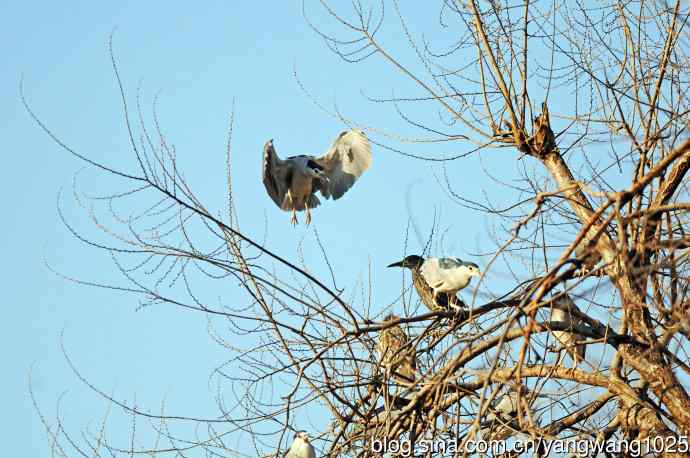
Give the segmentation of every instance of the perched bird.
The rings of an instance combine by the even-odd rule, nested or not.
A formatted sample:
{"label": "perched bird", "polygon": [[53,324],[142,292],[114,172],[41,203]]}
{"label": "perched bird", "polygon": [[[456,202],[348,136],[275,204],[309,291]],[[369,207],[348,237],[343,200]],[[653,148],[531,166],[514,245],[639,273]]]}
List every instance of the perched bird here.
{"label": "perched bird", "polygon": [[517,390],[511,388],[509,392],[503,395],[486,416],[486,422],[489,426],[481,431],[484,436],[488,435],[493,440],[501,440],[507,438],[519,429],[519,423],[518,416],[521,415],[525,420],[521,423],[526,424],[529,422],[528,418],[533,416],[533,412],[530,406],[531,400],[531,393],[521,384]]}
{"label": "perched bird", "polygon": [[315,194],[318,190],[323,197],[337,200],[346,192],[371,164],[371,149],[369,141],[361,130],[349,130],[341,133],[327,152],[321,157],[304,155],[292,156],[282,161],[277,155],[271,139],[264,146],[262,179],[268,194],[280,209],[292,212],[291,221],[293,225],[298,223],[296,212],[306,210],[306,224],[311,222],[311,210],[321,203]]}
{"label": "perched bird", "polygon": [[315,450],[311,443],[310,444],[308,433],[305,431],[298,431],[295,436],[292,444],[289,451],[285,456],[285,458],[316,458]]}
{"label": "perched bird", "polygon": [[575,249],[576,261],[577,265],[579,266],[574,273],[575,276],[584,278],[591,275],[595,275],[595,268],[601,259],[601,255],[596,251],[596,243],[592,242],[586,237]]}
{"label": "perched bird", "polygon": [[[385,368],[391,374],[394,379],[400,383],[409,385],[415,381],[416,365],[416,351],[410,344],[410,340],[408,336],[399,324],[398,324],[380,331],[377,349],[381,366]],[[384,318],[383,323],[400,320],[398,316],[391,314]]]}
{"label": "perched bird", "polygon": [[447,294],[442,293],[435,297],[433,289],[428,284],[425,279],[421,276],[420,269],[424,261],[423,257],[416,255],[411,255],[406,257],[401,261],[390,264],[388,267],[398,267],[410,269],[412,276],[412,282],[421,300],[430,311],[443,311],[447,309],[451,300],[457,301],[456,297],[451,298]]}
{"label": "perched bird", "polygon": [[[576,367],[580,361],[585,360],[586,350],[586,343],[577,343],[578,339],[583,340],[575,333],[565,331],[555,330],[551,332],[559,343],[560,342],[570,356]],[[551,310],[551,320],[565,323],[568,326],[581,324],[581,320],[573,317],[570,311],[575,310],[579,311],[577,306],[567,294],[564,293],[555,300],[558,307],[554,306]]]}
{"label": "perched bird", "polygon": [[463,261],[457,258],[429,258],[425,259],[417,255],[411,255],[398,262],[389,265],[388,267],[403,267],[411,270],[413,284],[424,304],[432,311],[446,310],[448,307],[459,308],[458,303],[460,302],[455,295],[460,290],[469,285],[472,276],[481,276],[479,268],[476,264]]}
{"label": "perched bird", "polygon": [[524,386],[520,385],[520,389],[518,391],[512,390],[502,396],[498,402],[494,407],[493,412],[490,412],[487,416],[487,420],[491,420],[500,419],[506,421],[514,419],[519,414],[519,408],[520,398],[524,398],[530,394]]}

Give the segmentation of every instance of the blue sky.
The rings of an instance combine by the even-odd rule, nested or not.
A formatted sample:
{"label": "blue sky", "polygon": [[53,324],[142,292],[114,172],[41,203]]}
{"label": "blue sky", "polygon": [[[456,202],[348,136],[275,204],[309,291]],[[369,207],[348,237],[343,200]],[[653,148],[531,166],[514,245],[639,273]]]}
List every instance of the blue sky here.
{"label": "blue sky", "polygon": [[[115,26],[114,46],[127,94],[132,98],[140,81],[146,106],[160,90],[158,110],[162,125],[194,190],[215,213],[224,210],[224,156],[228,119],[235,101],[234,176],[241,226],[247,234],[260,240],[268,224],[270,248],[289,259],[297,259],[297,244],[303,239],[308,253],[317,253],[311,228],[289,226],[289,215],[274,207],[260,182],[260,158],[263,142],[273,137],[280,155],[324,152],[344,126],[306,98],[293,76],[295,67],[308,90],[331,111],[334,105],[356,122],[405,134],[411,132],[390,107],[367,102],[360,92],[383,97],[410,89],[410,83],[376,57],[361,65],[348,65],[332,54],[303,20],[300,2],[204,2],[203,6],[184,2],[64,2],[5,2],[0,5],[0,43],[3,48],[0,74],[1,114],[0,135],[5,158],[0,184],[4,210],[2,248],[6,262],[0,267],[4,288],[4,316],[0,338],[6,375],[0,389],[5,456],[25,457],[47,456],[49,443],[29,397],[27,378],[31,366],[37,402],[51,422],[59,409],[72,433],[99,422],[107,406],[74,376],[60,350],[60,333],[71,357],[84,376],[101,389],[154,411],[165,398],[168,412],[209,417],[216,412],[208,376],[227,356],[208,336],[204,316],[168,307],[138,309],[137,297],[73,284],[55,275],[45,264],[69,276],[103,282],[116,277],[109,257],[78,242],[63,225],[57,213],[58,190],[65,217],[77,228],[93,234],[87,213],[72,198],[72,176],[85,165],[59,148],[28,116],[19,99],[19,81],[23,74],[25,96],[38,115],[63,141],[88,156],[124,169],[134,167],[106,43]],[[374,275],[374,301],[383,308],[399,294],[400,275],[384,267],[402,257],[405,229],[411,216],[426,237],[435,212],[446,234],[437,251],[482,263],[485,259],[470,256],[487,243],[489,225],[483,216],[452,203],[433,177],[443,173],[440,166],[376,148],[372,167],[340,202],[327,202],[314,213],[314,224],[338,272],[339,284],[350,289],[367,276],[370,261]],[[455,190],[470,198],[483,198],[482,174],[470,172],[481,164],[499,177],[510,176],[519,165],[495,156],[472,157],[448,166]],[[79,174],[80,189],[98,193],[103,177],[90,168]],[[405,48],[397,28],[383,30],[392,49]],[[434,19],[437,11],[406,9],[421,22]],[[446,146],[448,153],[464,153],[468,145]],[[319,264],[313,273],[327,279],[328,271]],[[420,249],[419,239],[411,237],[411,252]],[[515,197],[495,195],[497,204]],[[424,146],[409,149],[425,155]]]}

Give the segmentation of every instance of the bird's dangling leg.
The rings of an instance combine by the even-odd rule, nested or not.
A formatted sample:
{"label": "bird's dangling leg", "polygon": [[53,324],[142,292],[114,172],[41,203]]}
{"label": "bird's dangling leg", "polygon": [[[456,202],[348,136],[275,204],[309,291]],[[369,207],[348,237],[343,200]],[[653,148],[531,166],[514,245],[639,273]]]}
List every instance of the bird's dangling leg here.
{"label": "bird's dangling leg", "polygon": [[295,227],[298,223],[298,218],[297,220],[296,210],[293,199],[291,190],[288,188],[286,195],[286,200],[292,208],[291,223]]}
{"label": "bird's dangling leg", "polygon": [[309,207],[308,203],[305,202],[306,216],[306,224],[307,226],[310,225],[311,221],[310,207]]}

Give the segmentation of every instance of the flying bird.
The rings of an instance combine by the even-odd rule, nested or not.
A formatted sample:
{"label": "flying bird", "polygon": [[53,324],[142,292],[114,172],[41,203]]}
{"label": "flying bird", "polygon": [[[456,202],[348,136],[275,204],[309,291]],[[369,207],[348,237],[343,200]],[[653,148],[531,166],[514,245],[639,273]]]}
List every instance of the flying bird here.
{"label": "flying bird", "polygon": [[[581,313],[579,309],[569,296],[564,293],[554,300],[559,307],[554,306],[551,311],[551,320],[565,323],[568,327],[575,325],[582,324],[581,320],[578,319],[571,314],[573,310]],[[586,353],[586,343],[577,343],[579,336],[575,333],[567,331],[554,330],[552,333],[557,341],[561,343],[577,367],[579,362],[585,359]]]}
{"label": "flying bird", "polygon": [[309,440],[308,432],[304,431],[298,431],[295,436],[292,444],[289,451],[285,456],[285,458],[316,458],[316,454],[314,448]]}
{"label": "flying bird", "polygon": [[399,267],[411,269],[412,275],[412,282],[422,301],[431,311],[441,311],[450,307],[458,309],[461,302],[455,295],[458,291],[468,286],[472,277],[481,275],[479,268],[475,263],[463,261],[457,258],[426,258],[416,255],[411,255],[398,262],[391,264],[387,267]]}
{"label": "flying bird", "polygon": [[338,136],[329,150],[322,156],[299,155],[290,157],[283,160],[278,157],[273,144],[273,140],[269,140],[264,147],[262,179],[268,194],[279,208],[292,212],[291,221],[294,226],[298,223],[296,211],[306,211],[306,223],[311,224],[311,210],[320,205],[320,199],[315,195],[318,190],[323,197],[336,200],[343,196],[370,165],[371,161],[371,146],[364,132],[355,129],[343,132]]}
{"label": "flying bird", "polygon": [[[410,340],[408,336],[399,324],[383,329],[379,334],[379,340],[377,346],[380,364],[390,373],[396,381],[408,385],[414,382],[416,370],[416,351],[410,344]],[[391,314],[384,318],[383,323],[400,320],[398,316]]]}

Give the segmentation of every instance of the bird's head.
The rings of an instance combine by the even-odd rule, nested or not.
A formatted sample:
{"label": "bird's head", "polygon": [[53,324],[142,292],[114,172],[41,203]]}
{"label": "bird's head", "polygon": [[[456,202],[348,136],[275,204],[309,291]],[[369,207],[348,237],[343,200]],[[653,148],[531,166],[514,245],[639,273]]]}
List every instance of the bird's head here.
{"label": "bird's head", "polygon": [[481,272],[478,265],[474,263],[470,262],[462,261],[458,259],[460,263],[460,268],[464,270],[467,274],[469,277],[476,276],[478,277],[481,276]]}
{"label": "bird's head", "polygon": [[301,430],[303,431],[298,431],[295,435],[295,440],[299,439],[307,443],[309,443],[309,436],[307,432],[308,431]]}
{"label": "bird's head", "polygon": [[394,321],[396,321],[400,319],[400,317],[394,314],[388,314],[388,315],[384,317],[383,322]]}
{"label": "bird's head", "polygon": [[386,267],[398,267],[407,268],[411,269],[418,268],[423,264],[424,258],[420,256],[416,255],[409,255],[402,260],[398,262],[392,263]]}
{"label": "bird's head", "polygon": [[266,151],[273,150],[274,148],[273,143],[273,139],[271,139],[267,141],[264,146],[264,151]]}
{"label": "bird's head", "polygon": [[330,181],[328,177],[324,172],[323,170],[307,168],[308,173],[314,178],[326,181]]}
{"label": "bird's head", "polygon": [[325,172],[323,167],[313,160],[308,160],[306,164],[306,172],[315,178],[322,180],[329,181],[329,179]]}

